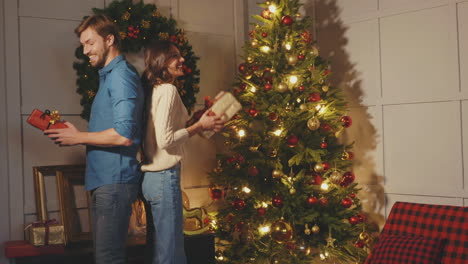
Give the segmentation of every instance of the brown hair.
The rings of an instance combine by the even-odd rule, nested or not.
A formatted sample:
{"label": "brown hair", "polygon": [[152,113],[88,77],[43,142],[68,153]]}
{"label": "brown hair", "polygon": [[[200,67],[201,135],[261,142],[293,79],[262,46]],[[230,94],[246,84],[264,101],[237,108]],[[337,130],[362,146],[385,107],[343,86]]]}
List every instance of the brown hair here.
{"label": "brown hair", "polygon": [[118,49],[120,48],[120,37],[118,28],[116,24],[108,17],[104,15],[93,15],[85,18],[75,30],[78,37],[80,37],[82,32],[86,30],[86,29],[90,27],[94,29],[104,40],[107,36],[112,35],[114,36],[114,41],[113,45]]}
{"label": "brown hair", "polygon": [[173,76],[169,72],[167,66],[167,61],[175,56],[174,48],[178,48],[171,42],[166,40],[158,40],[160,41],[155,41],[146,46],[144,51],[144,55],[145,69],[143,73],[143,82],[151,88],[155,85],[162,83],[171,83],[173,80]]}

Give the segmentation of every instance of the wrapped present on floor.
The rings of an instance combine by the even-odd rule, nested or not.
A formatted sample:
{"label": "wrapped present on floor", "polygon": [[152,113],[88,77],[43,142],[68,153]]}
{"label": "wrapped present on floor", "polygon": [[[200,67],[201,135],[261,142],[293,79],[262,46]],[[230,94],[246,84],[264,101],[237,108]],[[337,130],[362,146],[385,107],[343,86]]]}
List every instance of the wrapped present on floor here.
{"label": "wrapped present on floor", "polygon": [[28,230],[30,243],[35,246],[54,245],[63,244],[65,243],[64,230],[64,226],[58,223],[55,219],[50,219],[52,220],[47,220],[43,222],[35,222],[27,226],[26,229]]}
{"label": "wrapped present on floor", "polygon": [[41,130],[52,129],[67,128],[63,121],[60,120],[61,117],[58,111],[52,111],[46,110],[43,112],[37,109],[34,109],[30,115],[27,120],[28,123]]}

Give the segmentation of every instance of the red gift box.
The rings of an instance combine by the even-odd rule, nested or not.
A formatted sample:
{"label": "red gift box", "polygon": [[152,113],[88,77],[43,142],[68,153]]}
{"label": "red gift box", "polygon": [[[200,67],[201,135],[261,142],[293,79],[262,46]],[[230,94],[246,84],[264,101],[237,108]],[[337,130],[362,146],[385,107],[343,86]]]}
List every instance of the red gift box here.
{"label": "red gift box", "polygon": [[4,243],[5,249],[5,256],[8,258],[16,258],[32,256],[49,255],[53,255],[51,254],[57,255],[65,253],[65,245],[51,245],[38,247],[31,245],[28,241],[22,240],[16,241],[8,241]]}
{"label": "red gift box", "polygon": [[64,121],[60,121],[60,116],[57,111],[52,111],[46,110],[43,112],[37,109],[34,109],[30,115],[27,120],[27,122],[37,128],[38,128],[43,131],[47,129],[52,129],[67,128],[67,126],[62,122]]}

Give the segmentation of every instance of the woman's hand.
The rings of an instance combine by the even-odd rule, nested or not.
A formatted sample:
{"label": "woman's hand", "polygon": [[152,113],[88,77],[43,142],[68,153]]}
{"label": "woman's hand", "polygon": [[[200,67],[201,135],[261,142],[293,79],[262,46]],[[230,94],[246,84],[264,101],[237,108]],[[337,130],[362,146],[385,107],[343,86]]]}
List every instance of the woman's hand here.
{"label": "woman's hand", "polygon": [[220,132],[224,126],[225,122],[221,118],[223,114],[217,115],[214,112],[210,111],[206,111],[201,117],[199,121],[198,122],[200,125],[203,131],[210,130],[214,131],[215,132]]}

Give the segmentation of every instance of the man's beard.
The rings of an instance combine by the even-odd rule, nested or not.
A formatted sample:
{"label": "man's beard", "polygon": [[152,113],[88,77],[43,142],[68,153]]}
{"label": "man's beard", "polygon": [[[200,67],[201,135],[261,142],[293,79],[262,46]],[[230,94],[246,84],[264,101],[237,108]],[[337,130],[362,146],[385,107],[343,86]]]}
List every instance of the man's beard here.
{"label": "man's beard", "polygon": [[103,68],[105,65],[106,60],[107,62],[108,53],[109,55],[109,50],[108,48],[104,48],[102,55],[101,57],[100,55],[100,60],[98,60],[94,66],[95,67],[99,69]]}

